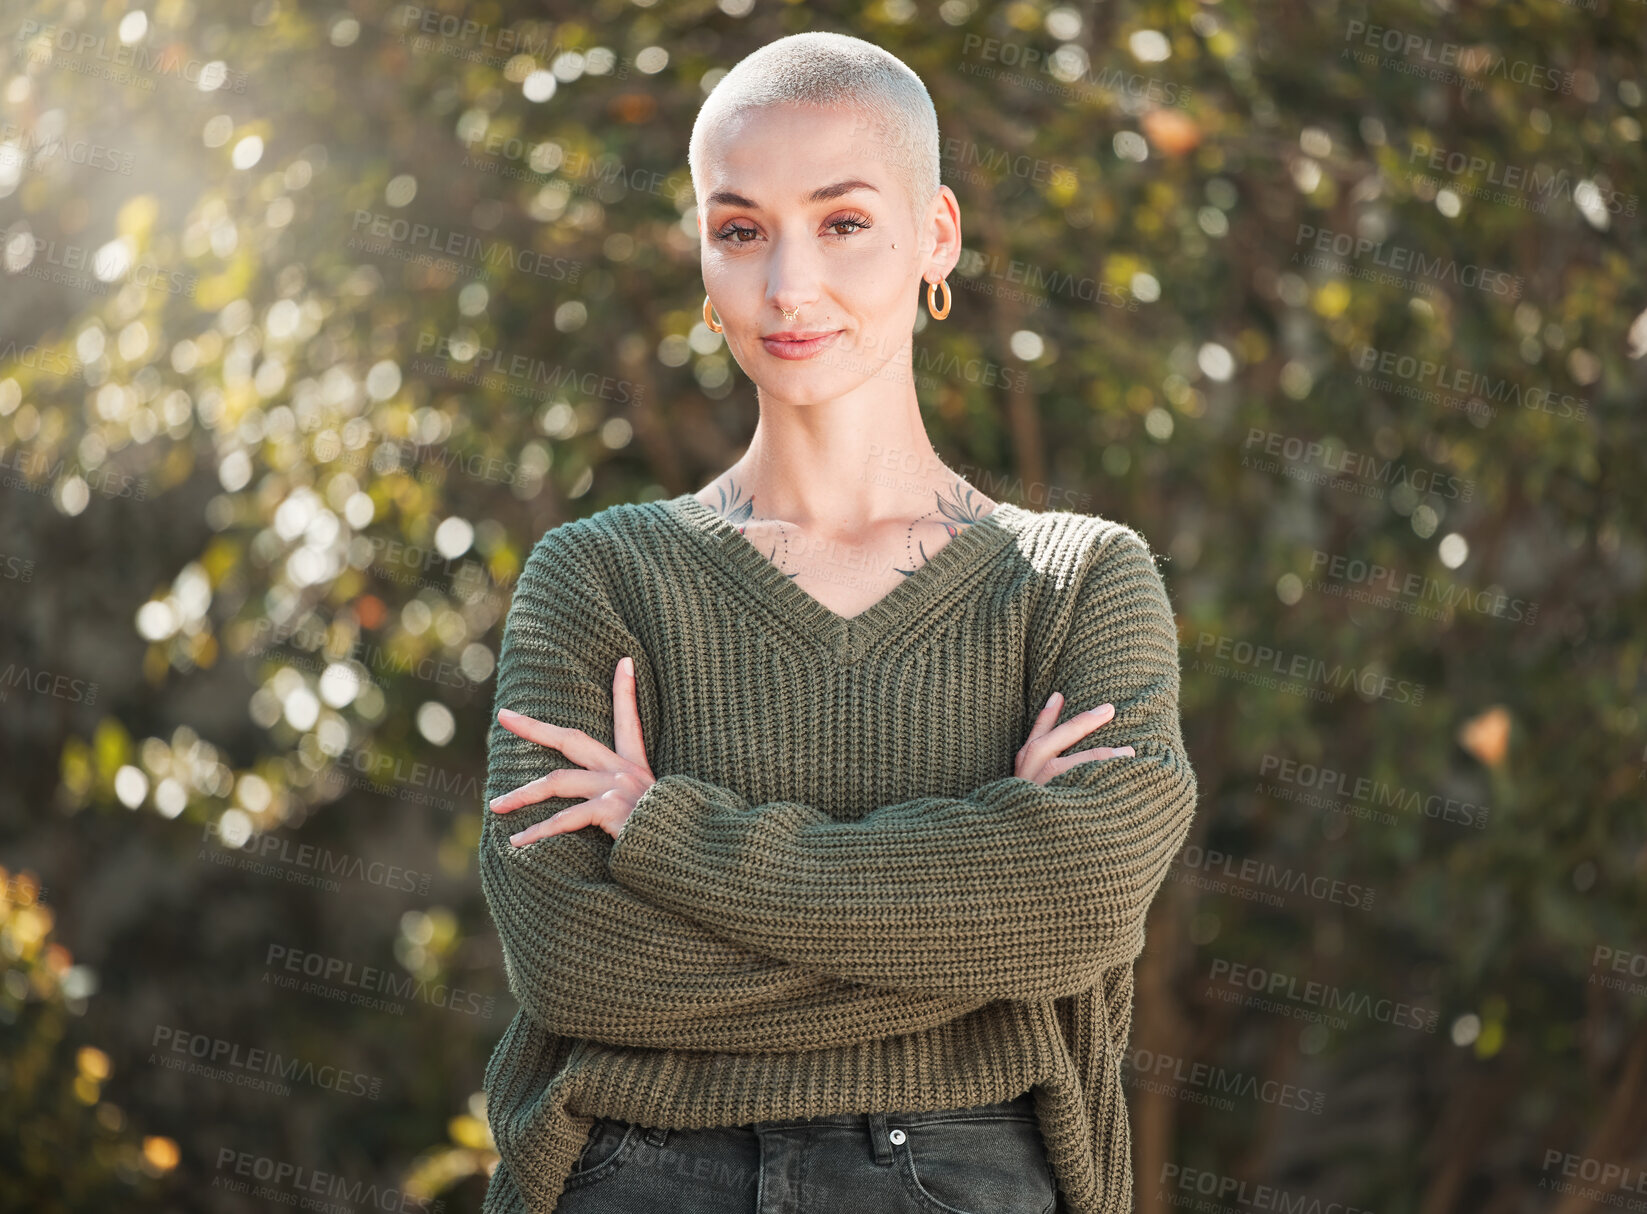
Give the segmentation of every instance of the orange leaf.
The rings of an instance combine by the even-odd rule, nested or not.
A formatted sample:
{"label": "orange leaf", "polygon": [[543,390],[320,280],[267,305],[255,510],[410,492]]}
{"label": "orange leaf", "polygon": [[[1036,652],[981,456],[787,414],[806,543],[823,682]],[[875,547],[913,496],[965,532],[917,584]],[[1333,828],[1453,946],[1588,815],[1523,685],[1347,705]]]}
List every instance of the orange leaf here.
{"label": "orange leaf", "polygon": [[1181,110],[1169,108],[1159,108],[1145,112],[1141,120],[1144,131],[1151,144],[1163,154],[1174,157],[1181,156],[1196,147],[1201,139],[1201,131],[1197,123]]}
{"label": "orange leaf", "polygon": [[1486,766],[1497,768],[1503,763],[1507,755],[1511,720],[1509,712],[1501,705],[1495,705],[1460,726],[1457,737],[1460,745]]}

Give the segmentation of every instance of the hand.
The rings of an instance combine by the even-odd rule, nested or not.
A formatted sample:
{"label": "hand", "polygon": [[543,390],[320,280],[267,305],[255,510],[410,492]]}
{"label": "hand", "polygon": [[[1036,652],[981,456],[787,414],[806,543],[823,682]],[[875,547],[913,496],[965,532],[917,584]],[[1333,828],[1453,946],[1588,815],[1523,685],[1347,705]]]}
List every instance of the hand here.
{"label": "hand", "polygon": [[499,709],[498,722],[518,736],[558,750],[579,766],[560,769],[502,795],[489,804],[498,814],[555,797],[581,796],[587,798],[511,836],[511,843],[521,847],[551,835],[596,824],[616,839],[642,794],[656,781],[647,761],[640,726],[632,658],[626,657],[618,662],[613,688],[615,753],[580,730],[537,720],[507,709]]}
{"label": "hand", "polygon": [[1055,729],[1051,728],[1063,704],[1062,694],[1055,691],[1037,718],[1027,741],[1017,754],[1014,774],[1043,785],[1078,764],[1121,756],[1136,756],[1132,746],[1093,748],[1059,758],[1061,752],[1093,730],[1109,722],[1114,717],[1114,707],[1110,703],[1076,716]]}

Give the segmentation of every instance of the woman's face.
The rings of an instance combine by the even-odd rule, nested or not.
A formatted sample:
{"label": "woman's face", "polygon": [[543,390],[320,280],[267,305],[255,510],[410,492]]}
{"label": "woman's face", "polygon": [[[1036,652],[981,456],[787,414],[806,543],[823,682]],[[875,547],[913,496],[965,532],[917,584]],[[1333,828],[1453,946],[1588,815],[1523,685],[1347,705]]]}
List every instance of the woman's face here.
{"label": "woman's face", "polygon": [[815,107],[783,106],[744,111],[708,135],[700,178],[703,202],[699,217],[703,280],[734,358],[764,394],[796,404],[829,402],[879,374],[894,383],[911,379],[907,359],[893,361],[910,342],[923,271],[938,279],[949,272],[959,254],[958,214],[947,186],[916,221],[907,189],[886,158],[904,154],[881,137],[872,119]]}

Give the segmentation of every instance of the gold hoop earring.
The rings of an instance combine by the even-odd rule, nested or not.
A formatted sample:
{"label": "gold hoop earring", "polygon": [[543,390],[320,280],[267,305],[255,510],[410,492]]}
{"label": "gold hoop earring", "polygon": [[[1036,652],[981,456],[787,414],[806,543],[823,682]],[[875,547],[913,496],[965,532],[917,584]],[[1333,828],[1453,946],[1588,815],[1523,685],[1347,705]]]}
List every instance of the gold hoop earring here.
{"label": "gold hoop earring", "polygon": [[[951,293],[946,278],[936,283],[928,282],[927,300],[929,311],[934,320],[942,320],[949,314],[951,303]],[[941,311],[935,306],[935,296],[938,286],[942,286],[943,296],[943,303]]]}
{"label": "gold hoop earring", "polygon": [[714,318],[710,299],[706,294],[703,306],[703,318],[705,323],[712,332],[719,333],[723,332],[723,325]]}

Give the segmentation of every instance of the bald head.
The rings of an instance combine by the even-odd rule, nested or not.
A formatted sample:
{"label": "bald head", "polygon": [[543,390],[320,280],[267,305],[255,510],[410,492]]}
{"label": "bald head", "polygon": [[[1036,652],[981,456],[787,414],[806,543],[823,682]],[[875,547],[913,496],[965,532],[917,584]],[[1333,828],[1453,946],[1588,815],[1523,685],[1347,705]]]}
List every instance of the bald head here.
{"label": "bald head", "polygon": [[774,40],[743,58],[716,84],[697,115],[689,143],[688,160],[697,204],[704,207],[703,167],[713,153],[717,132],[735,138],[733,117],[777,106],[811,106],[849,116],[853,125],[853,142],[866,158],[882,160],[905,192],[912,216],[919,217],[939,189],[939,134],[935,110],[924,84],[908,66],[887,51],[862,39],[835,33],[812,31]]}

